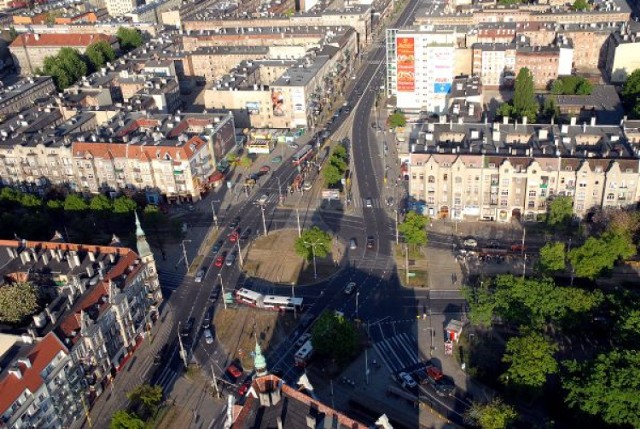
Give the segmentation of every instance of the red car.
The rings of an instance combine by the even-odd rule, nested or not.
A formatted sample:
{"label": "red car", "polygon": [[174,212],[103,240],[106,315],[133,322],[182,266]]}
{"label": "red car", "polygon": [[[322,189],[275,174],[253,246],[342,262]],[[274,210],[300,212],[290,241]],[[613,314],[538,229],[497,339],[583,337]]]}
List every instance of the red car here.
{"label": "red car", "polygon": [[250,387],[252,383],[252,381],[251,379],[247,379],[238,389],[238,395],[241,397],[245,395]]}
{"label": "red car", "polygon": [[427,368],[427,373],[430,378],[435,381],[437,381],[443,378],[443,373],[437,368],[433,366],[431,366]]}
{"label": "red car", "polygon": [[223,252],[219,255],[216,258],[214,263],[215,267],[222,267],[224,263],[225,259],[227,255],[227,251]]}
{"label": "red car", "polygon": [[234,364],[232,364],[228,366],[226,370],[226,373],[231,376],[235,379],[240,378],[238,377],[242,376],[242,371]]}
{"label": "red car", "polygon": [[236,231],[234,231],[228,236],[229,240],[231,243],[235,243],[238,239],[239,237],[239,233]]}

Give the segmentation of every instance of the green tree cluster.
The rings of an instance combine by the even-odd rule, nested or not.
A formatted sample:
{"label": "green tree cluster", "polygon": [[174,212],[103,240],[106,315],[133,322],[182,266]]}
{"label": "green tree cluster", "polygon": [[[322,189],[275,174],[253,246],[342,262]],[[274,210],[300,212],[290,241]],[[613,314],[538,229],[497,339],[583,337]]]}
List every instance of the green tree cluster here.
{"label": "green tree cluster", "polygon": [[530,331],[521,336],[513,337],[509,339],[506,345],[506,351],[501,361],[509,365],[508,369],[502,374],[501,379],[507,385],[515,385],[519,387],[532,388],[537,389],[542,387],[546,382],[548,376],[558,372],[559,366],[554,354],[558,351],[558,346],[547,339],[543,334],[534,331]]}
{"label": "green tree cluster", "polygon": [[144,429],[146,426],[144,421],[138,417],[135,413],[124,410],[119,410],[114,413],[111,419],[110,425],[110,429]]}
{"label": "green tree cluster", "polygon": [[497,110],[496,115],[503,117],[515,117],[519,119],[526,117],[531,124],[535,121],[539,107],[538,103],[535,96],[533,76],[531,72],[528,68],[524,67],[520,69],[516,78],[514,95],[511,102],[501,104]]}
{"label": "green tree cluster", "polygon": [[110,44],[105,41],[99,41],[88,46],[85,52],[85,56],[89,65],[93,71],[97,71],[107,63],[112,61],[116,58],[116,54]]}
{"label": "green tree cluster", "polygon": [[144,41],[141,33],[137,29],[131,28],[120,27],[116,34],[120,47],[123,51],[128,52],[142,45]]}
{"label": "green tree cluster", "polygon": [[337,145],[334,149],[327,163],[323,168],[323,176],[328,187],[335,187],[340,183],[348,167],[348,154],[345,147],[342,145]]}
{"label": "green tree cluster", "polygon": [[398,224],[398,230],[403,236],[408,245],[414,247],[419,247],[427,244],[427,237],[426,226],[429,220],[428,217],[413,211],[408,211],[402,223]]}
{"label": "green tree cluster", "polygon": [[590,8],[589,4],[587,0],[575,0],[572,6],[573,6],[574,9],[580,11],[585,11],[589,9]]}
{"label": "green tree cluster", "polygon": [[540,249],[538,265],[541,270],[545,273],[550,273],[563,270],[566,268],[566,251],[565,244],[560,242],[549,242]]}
{"label": "green tree cluster", "polygon": [[331,236],[326,232],[315,226],[313,228],[303,231],[300,237],[296,240],[294,245],[296,253],[306,260],[309,261],[313,259],[314,253],[316,258],[324,258],[331,252]]}
{"label": "green tree cluster", "polygon": [[89,72],[97,70],[104,65],[108,61],[112,61],[116,58],[116,54],[109,43],[103,41],[99,41],[88,46],[85,55],[80,54],[78,50],[67,47],[63,48],[55,55],[46,57],[43,64],[43,68],[36,73],[51,76],[58,90],[62,90],[70,86],[80,78],[87,75]]}
{"label": "green tree cluster", "polygon": [[159,385],[155,385],[143,384],[138,386],[131,391],[127,393],[127,398],[131,401],[134,408],[138,410],[140,416],[147,418],[153,415],[157,410],[157,408],[161,402],[163,397],[163,388]]}
{"label": "green tree cluster", "polygon": [[584,78],[579,76],[562,76],[554,81],[551,86],[551,92],[555,95],[590,95],[593,88],[590,82]]}
{"label": "green tree cluster", "polygon": [[311,331],[311,337],[315,352],[319,354],[327,357],[340,363],[348,362],[356,353],[358,348],[358,333],[356,328],[351,321],[334,312],[324,311],[315,322]]}
{"label": "green tree cluster", "polygon": [[626,112],[630,116],[636,118],[640,118],[640,69],[635,69],[627,78],[623,86],[621,93]]}
{"label": "green tree cluster", "polygon": [[395,112],[389,116],[388,121],[389,127],[392,128],[404,127],[405,126],[407,122],[406,117],[402,112],[397,111]]}
{"label": "green tree cluster", "polygon": [[632,257],[636,252],[636,248],[629,233],[623,233],[605,232],[601,237],[589,237],[584,244],[569,251],[568,258],[575,272],[575,276],[591,279],[595,279],[605,270],[612,268],[617,260]]}
{"label": "green tree cluster", "polygon": [[569,196],[558,196],[551,201],[548,206],[547,224],[555,229],[568,228],[573,218],[573,199]]}
{"label": "green tree cluster", "polygon": [[514,408],[499,399],[495,399],[490,402],[485,404],[478,402],[474,402],[465,413],[465,421],[482,429],[505,429],[516,420],[517,414]]}
{"label": "green tree cluster", "polygon": [[19,323],[23,321],[29,316],[34,314],[39,308],[38,300],[39,296],[38,288],[30,282],[16,282],[0,286],[0,322],[11,323]]}

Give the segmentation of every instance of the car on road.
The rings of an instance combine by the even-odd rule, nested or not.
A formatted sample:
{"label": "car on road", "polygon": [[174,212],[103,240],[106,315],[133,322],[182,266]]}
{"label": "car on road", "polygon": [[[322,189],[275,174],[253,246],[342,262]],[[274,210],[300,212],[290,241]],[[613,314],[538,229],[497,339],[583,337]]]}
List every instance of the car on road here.
{"label": "car on road", "polygon": [[247,392],[251,386],[252,382],[252,380],[253,379],[249,378],[248,379],[244,381],[240,387],[238,389],[238,395],[241,397],[243,397]]}
{"label": "car on road", "polygon": [[229,225],[230,228],[235,228],[239,226],[241,219],[238,215],[237,217],[235,217]]}
{"label": "car on road", "polygon": [[322,138],[327,139],[329,136],[330,138],[331,132],[328,130],[324,130],[322,134]]}
{"label": "car on road", "polygon": [[353,239],[350,239],[349,248],[351,250],[356,250],[357,248],[357,242],[355,238],[351,238]]}
{"label": "car on road", "polygon": [[235,243],[239,238],[239,234],[240,235],[236,229],[235,231],[228,235],[228,238],[231,243]]}
{"label": "car on road", "polygon": [[209,299],[210,302],[215,302],[218,300],[221,287],[219,286],[221,285],[216,285],[212,291],[211,292],[208,299]]}
{"label": "car on road", "polygon": [[203,334],[204,339],[207,344],[211,344],[214,342],[213,339],[213,335],[210,329],[208,328],[206,329],[204,329]]}
{"label": "car on road", "polygon": [[252,230],[251,228],[246,228],[243,232],[240,237],[241,240],[247,240],[251,236]]}
{"label": "car on road", "polygon": [[351,109],[351,107],[347,105],[347,106],[344,107],[343,110],[346,114],[350,113]]}
{"label": "car on road", "polygon": [[167,353],[169,347],[168,344],[164,344],[160,350],[154,355],[153,364],[155,365],[159,364],[162,360],[163,356]]}
{"label": "car on road", "polygon": [[346,286],[344,290],[344,293],[348,295],[352,294],[355,291],[356,287],[356,283],[354,282],[349,282]]}
{"label": "car on road", "polygon": [[234,381],[241,377],[243,372],[235,365],[237,364],[231,363],[227,368],[225,372],[234,379]]}
{"label": "car on road", "polygon": [[417,387],[417,383],[415,381],[408,373],[405,372],[401,372],[397,374],[398,381],[403,387],[408,388],[413,388]]}
{"label": "car on road", "polygon": [[198,283],[202,282],[203,279],[205,275],[205,271],[204,269],[200,269],[197,273],[194,279],[195,282]]}
{"label": "car on road", "polygon": [[180,336],[184,337],[188,337],[191,333],[193,326],[195,322],[195,318],[191,317],[182,326],[180,332]]}
{"label": "car on road", "polygon": [[217,256],[215,261],[214,264],[217,267],[222,267],[226,258],[227,254],[227,252],[225,251],[223,252]]}
{"label": "car on road", "polygon": [[308,191],[312,189],[313,183],[310,181],[307,180],[303,182],[303,186],[302,189],[306,191]]}
{"label": "car on road", "polygon": [[229,267],[233,265],[235,262],[237,256],[237,252],[230,253],[227,257],[225,261],[225,265]]}
{"label": "car on road", "polygon": [[368,236],[367,239],[366,245],[367,249],[373,249],[375,244],[375,240],[373,236]]}
{"label": "car on road", "polygon": [[271,163],[277,164],[282,162],[282,156],[276,156],[272,158],[271,159]]}
{"label": "car on road", "polygon": [[295,344],[296,347],[302,347],[311,337],[311,333],[307,333],[309,332],[302,334],[298,339]]}
{"label": "car on road", "polygon": [[219,252],[223,246],[224,244],[224,240],[218,240],[215,244],[212,249],[212,253],[215,254]]}
{"label": "car on road", "polygon": [[365,206],[368,208],[372,208],[372,199],[370,198],[366,198],[365,201]]}
{"label": "car on road", "polygon": [[211,325],[211,321],[213,314],[214,308],[212,305],[212,307],[208,309],[204,316],[202,323],[202,329],[206,329],[210,327]]}
{"label": "car on road", "polygon": [[474,248],[477,247],[478,243],[476,239],[472,237],[465,237],[463,241],[463,245],[466,247],[470,248]]}
{"label": "car on road", "polygon": [[267,174],[271,171],[271,167],[267,166],[268,165],[263,165],[260,169],[258,174],[263,175]]}
{"label": "car on road", "polygon": [[300,146],[298,144],[294,142],[290,142],[289,144],[288,142],[288,147],[292,149],[296,149]]}
{"label": "car on road", "polygon": [[269,196],[266,194],[262,194],[257,201],[259,205],[263,205],[267,203],[269,199]]}

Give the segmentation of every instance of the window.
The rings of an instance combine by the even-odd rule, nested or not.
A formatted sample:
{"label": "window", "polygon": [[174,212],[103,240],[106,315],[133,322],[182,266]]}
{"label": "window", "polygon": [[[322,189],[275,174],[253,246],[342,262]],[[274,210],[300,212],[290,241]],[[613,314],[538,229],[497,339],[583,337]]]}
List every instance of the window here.
{"label": "window", "polygon": [[607,201],[613,201],[615,199],[615,195],[612,193],[607,194],[607,198],[606,196]]}
{"label": "window", "polygon": [[419,178],[422,182],[424,179],[424,174],[420,174],[419,177]]}
{"label": "window", "polygon": [[428,183],[435,183],[435,176],[431,175],[429,176],[428,177]]}
{"label": "window", "polygon": [[584,205],[581,203],[577,203],[576,206],[576,211],[580,211],[584,210]]}
{"label": "window", "polygon": [[417,177],[418,176],[414,173],[412,173],[412,178],[414,181]]}
{"label": "window", "polygon": [[458,177],[455,178],[455,183],[458,184],[462,183],[462,178],[458,176]]}
{"label": "window", "polygon": [[579,185],[580,188],[585,188],[587,186],[586,182],[580,182]]}
{"label": "window", "polygon": [[536,197],[537,194],[535,190],[531,190],[528,192],[528,196],[531,197]]}
{"label": "window", "polygon": [[535,202],[533,201],[529,201],[528,204],[528,208],[531,209],[535,208]]}
{"label": "window", "polygon": [[433,205],[435,202],[434,197],[427,197],[427,204]]}
{"label": "window", "polygon": [[448,179],[448,174],[445,173],[443,176],[443,181],[447,181]]}

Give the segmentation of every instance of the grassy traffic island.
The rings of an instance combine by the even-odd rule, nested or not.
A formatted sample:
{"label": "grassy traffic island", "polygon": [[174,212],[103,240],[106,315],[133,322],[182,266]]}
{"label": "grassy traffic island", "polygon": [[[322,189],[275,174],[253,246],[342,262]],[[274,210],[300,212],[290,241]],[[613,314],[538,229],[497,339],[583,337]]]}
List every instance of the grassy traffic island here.
{"label": "grassy traffic island", "polygon": [[[428,264],[424,253],[424,249],[411,246],[408,247],[403,244],[395,244],[393,248],[394,250],[394,259],[397,267],[398,277],[403,287],[428,287]],[[408,265],[409,277],[407,277],[407,267]]]}

